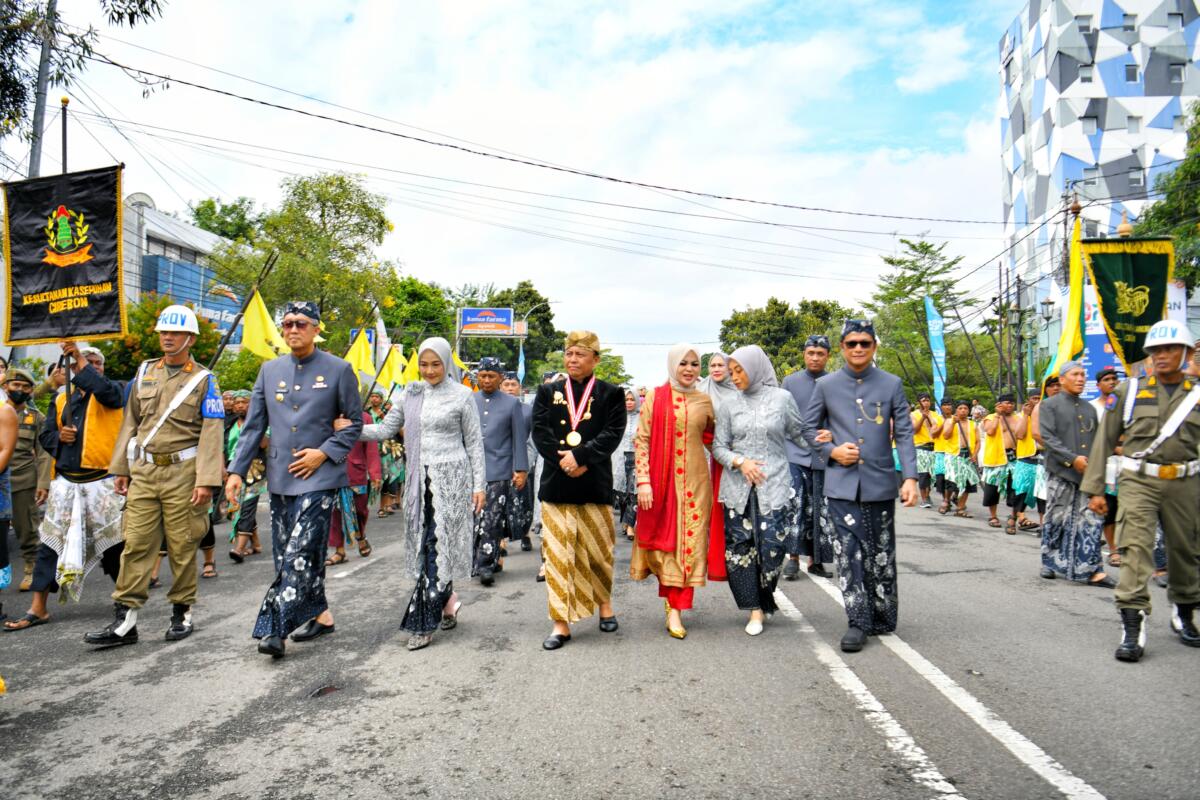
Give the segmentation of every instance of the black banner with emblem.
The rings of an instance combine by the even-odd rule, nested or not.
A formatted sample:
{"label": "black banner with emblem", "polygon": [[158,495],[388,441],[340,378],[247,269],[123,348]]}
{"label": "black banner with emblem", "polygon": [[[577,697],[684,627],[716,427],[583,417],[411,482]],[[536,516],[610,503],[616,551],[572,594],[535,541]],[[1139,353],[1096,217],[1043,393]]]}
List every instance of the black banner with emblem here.
{"label": "black banner with emblem", "polygon": [[126,319],[123,289],[121,167],[116,166],[3,184],[5,222],[3,246],[8,291],[4,338],[7,345],[28,345],[70,339],[98,340],[124,335]]}
{"label": "black banner with emblem", "polygon": [[1132,365],[1146,357],[1143,345],[1147,333],[1153,325],[1166,317],[1167,288],[1173,277],[1175,249],[1170,238],[1119,238],[1102,240],[1090,239],[1082,241],[1081,248],[1090,279],[1095,288],[1100,315],[1114,351],[1130,375]]}

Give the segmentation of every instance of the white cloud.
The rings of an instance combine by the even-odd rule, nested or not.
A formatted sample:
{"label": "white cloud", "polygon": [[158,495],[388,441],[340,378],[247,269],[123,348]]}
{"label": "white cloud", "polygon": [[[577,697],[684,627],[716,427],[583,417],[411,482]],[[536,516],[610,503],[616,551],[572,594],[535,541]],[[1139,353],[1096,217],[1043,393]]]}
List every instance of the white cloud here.
{"label": "white cloud", "polygon": [[957,82],[973,70],[974,45],[967,39],[965,23],[937,28],[928,28],[908,35],[908,45],[902,48],[896,59],[896,70],[901,73],[894,82],[900,90],[907,93],[924,93]]}

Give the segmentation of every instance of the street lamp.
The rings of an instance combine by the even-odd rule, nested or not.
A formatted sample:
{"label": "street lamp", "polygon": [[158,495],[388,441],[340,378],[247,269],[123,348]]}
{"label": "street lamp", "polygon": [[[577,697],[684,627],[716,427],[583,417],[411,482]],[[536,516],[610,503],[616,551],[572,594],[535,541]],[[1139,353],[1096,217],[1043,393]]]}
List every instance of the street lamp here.
{"label": "street lamp", "polygon": [[[526,338],[528,335],[528,330],[527,317],[534,311],[542,307],[559,302],[560,301],[547,300],[532,307],[523,314],[521,320]],[[519,339],[519,355],[518,378],[523,385],[524,382],[524,354],[523,350],[524,338]]]}
{"label": "street lamp", "polygon": [[1041,317],[1045,324],[1048,326],[1053,319],[1055,302],[1051,297],[1048,296],[1040,302],[1041,310]]}

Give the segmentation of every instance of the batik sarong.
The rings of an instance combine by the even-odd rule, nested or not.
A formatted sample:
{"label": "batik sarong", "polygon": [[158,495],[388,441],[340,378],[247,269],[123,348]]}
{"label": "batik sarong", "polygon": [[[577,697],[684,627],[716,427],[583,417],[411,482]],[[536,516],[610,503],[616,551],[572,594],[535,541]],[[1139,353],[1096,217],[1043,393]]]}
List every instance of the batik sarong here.
{"label": "batik sarong", "polygon": [[507,527],[509,539],[520,540],[528,536],[533,517],[533,508],[532,503],[534,487],[532,475],[527,475],[524,488],[517,489],[515,483],[510,483],[508,498],[508,520]]}
{"label": "batik sarong", "polygon": [[85,577],[101,559],[106,550],[123,541],[122,516],[123,499],[115,493],[113,477],[85,483],[74,483],[59,475],[52,481],[39,536],[42,543],[54,550],[58,557],[55,581],[63,591],[62,601],[79,599]]}
{"label": "batik sarong", "polygon": [[353,543],[365,538],[365,527],[369,512],[369,485],[342,487],[336,491],[336,497],[331,517],[329,546],[344,547],[346,543]]}
{"label": "batik sarong", "polygon": [[944,475],[946,471],[946,460],[947,454],[941,451],[937,451],[933,454],[935,455],[932,473],[935,477],[938,476]]}
{"label": "batik sarong", "polygon": [[574,623],[591,616],[599,606],[610,601],[612,591],[614,530],[613,517],[609,506],[600,504],[573,504],[542,502],[543,548],[546,565],[545,572],[550,620],[557,622]]}
{"label": "batik sarong", "polygon": [[1047,507],[1043,517],[1041,553],[1043,566],[1074,581],[1085,582],[1103,569],[1101,550],[1104,517],[1088,509],[1089,496],[1080,491],[1078,485],[1051,474],[1048,479]]}
{"label": "batik sarong", "polygon": [[1021,508],[1032,506],[1036,506],[1037,497],[1035,493],[1038,465],[1035,459],[1018,459],[1012,466],[1012,492],[1018,500],[1022,501]]}
{"label": "batik sarong", "polygon": [[797,534],[795,538],[795,552],[787,552],[788,556],[799,555],[813,558],[814,563],[833,563],[833,529],[824,492],[824,470],[817,470],[797,464],[789,464],[793,487],[796,493],[792,500],[792,511]]}
{"label": "batik sarong", "polygon": [[253,630],[253,637],[259,639],[273,635],[285,638],[294,630],[328,609],[325,592],[325,565],[331,513],[335,502],[336,490],[330,489],[289,496],[270,493],[272,553],[276,574],[273,582],[267,591]]}
{"label": "batik sarong", "polygon": [[849,624],[870,635],[895,631],[898,615],[898,593],[895,542],[894,501],[860,502],[829,498],[828,503],[837,535],[834,546],[839,579]]}
{"label": "batik sarong", "polygon": [[1011,468],[1009,464],[998,466],[984,466],[981,475],[981,483],[996,487],[1002,494],[1006,489],[1011,472]]}
{"label": "batik sarong", "polygon": [[634,464],[635,460],[635,453],[631,451],[622,454],[622,468],[624,472],[624,491],[614,491],[614,500],[613,504],[617,519],[617,524],[623,527],[636,528],[637,522],[637,484]]}
{"label": "batik sarong", "polygon": [[473,574],[484,572],[494,572],[499,556],[500,542],[508,536],[508,500],[511,484],[511,480],[487,481],[485,492],[485,503],[482,511],[475,516],[474,539],[474,563]]}
{"label": "batik sarong", "polygon": [[968,458],[956,455],[947,455],[946,462],[946,479],[959,494],[968,494],[980,483],[980,477],[978,471],[973,462]]}
{"label": "batik sarong", "polygon": [[760,610],[772,614],[776,609],[774,594],[785,555],[790,549],[795,549],[798,534],[793,515],[786,506],[770,513],[761,512],[756,489],[752,488],[745,509],[740,512],[730,508],[725,510],[725,563],[729,586],[739,610]]}
{"label": "batik sarong", "polygon": [[417,635],[428,635],[439,627],[445,606],[453,593],[453,581],[446,581],[443,586],[439,586],[437,559],[437,529],[434,511],[434,498],[427,477],[423,508],[422,532],[418,562],[421,570],[401,623],[402,630]]}

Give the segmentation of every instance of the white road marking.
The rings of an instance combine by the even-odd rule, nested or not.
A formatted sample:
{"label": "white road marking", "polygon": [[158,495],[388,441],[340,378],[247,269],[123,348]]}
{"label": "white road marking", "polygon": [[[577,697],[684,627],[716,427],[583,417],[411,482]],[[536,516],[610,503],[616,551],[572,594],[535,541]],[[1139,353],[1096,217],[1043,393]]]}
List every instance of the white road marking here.
{"label": "white road marking", "polygon": [[937,797],[947,800],[965,800],[954,785],[943,776],[924,751],[887,710],[835,651],[819,635],[801,613],[779,589],[774,596],[782,614],[795,621],[801,635],[809,644],[817,658],[827,669],[832,678],[846,693],[871,724],[882,734],[889,749],[898,755],[905,764],[909,776],[917,783],[935,791]]}
{"label": "white road marking", "polygon": [[333,579],[344,578],[372,565],[380,560],[382,560],[383,556],[378,556],[374,558],[363,559],[356,565],[342,569],[336,572],[331,576]]}
{"label": "white road marking", "polygon": [[[966,690],[894,633],[876,638],[878,642],[888,648],[986,732],[1002,744],[1021,762],[1061,792],[1068,800],[1105,800],[1104,795],[1087,783],[1073,774],[1034,743],[998,716]],[[806,576],[844,608],[843,593],[827,579],[808,575]]]}

